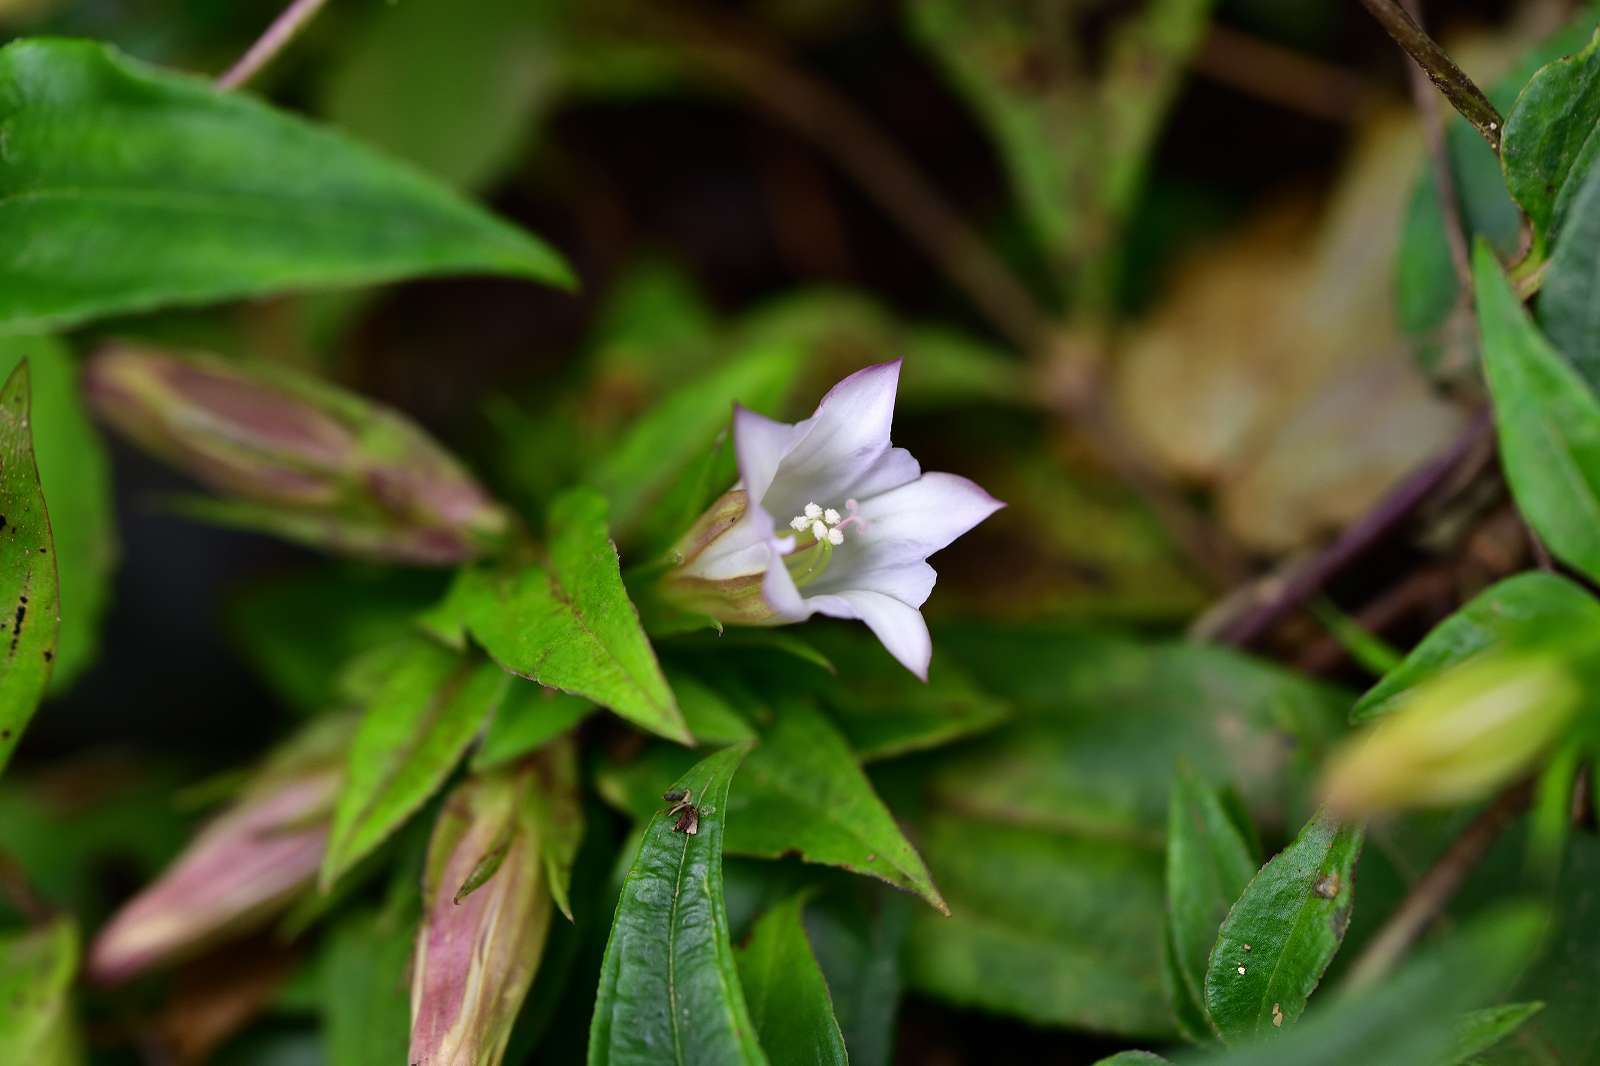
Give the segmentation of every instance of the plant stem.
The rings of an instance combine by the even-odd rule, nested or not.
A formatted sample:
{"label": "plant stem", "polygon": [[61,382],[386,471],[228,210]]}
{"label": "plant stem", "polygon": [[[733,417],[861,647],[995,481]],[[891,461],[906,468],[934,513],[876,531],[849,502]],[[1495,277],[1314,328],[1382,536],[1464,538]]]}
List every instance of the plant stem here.
{"label": "plant stem", "polygon": [[1385,976],[1430,922],[1441,913],[1472,869],[1483,857],[1498,837],[1529,805],[1532,791],[1529,783],[1522,782],[1504,791],[1464,829],[1434,864],[1412,887],[1409,893],[1353,964],[1346,979],[1346,988],[1355,989],[1370,985]]}
{"label": "plant stem", "polygon": [[237,62],[216,80],[218,87],[227,90],[235,89],[250,80],[278,54],[318,12],[327,0],[293,0]]}
{"label": "plant stem", "polygon": [[1498,154],[1504,123],[1502,116],[1481,90],[1449,57],[1443,50],[1412,18],[1396,0],[1361,0],[1362,4],[1405,51],[1457,110],[1486,140]]}
{"label": "plant stem", "polygon": [[1493,436],[1493,423],[1489,411],[1479,412],[1451,446],[1398,484],[1321,553],[1286,574],[1269,578],[1262,586],[1265,592],[1242,614],[1223,622],[1214,631],[1214,640],[1246,647],[1268,633],[1276,624],[1319,592],[1326,583],[1395,529],[1465,464],[1478,449]]}

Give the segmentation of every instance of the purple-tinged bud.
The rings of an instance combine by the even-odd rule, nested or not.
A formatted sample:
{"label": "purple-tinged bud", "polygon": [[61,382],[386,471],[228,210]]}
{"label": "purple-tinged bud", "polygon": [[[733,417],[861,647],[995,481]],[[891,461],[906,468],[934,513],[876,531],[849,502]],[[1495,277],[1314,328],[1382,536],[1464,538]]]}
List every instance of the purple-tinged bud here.
{"label": "purple-tinged bud", "polygon": [[343,772],[327,766],[295,772],[282,765],[270,767],[260,782],[227,811],[206,826],[179,857],[156,881],[123,907],[100,932],[90,950],[87,967],[90,977],[105,984],[121,981],[154,967],[186,958],[222,939],[248,931],[277,914],[313,883],[326,847],[331,813]]}
{"label": "purple-tinged bud", "polygon": [[504,1055],[511,1029],[537,969],[552,911],[537,814],[539,775],[529,763],[467,780],[451,795],[435,828],[429,850],[424,881],[425,916],[419,931],[413,967],[411,1040],[408,1062],[421,1066],[497,1066]]}
{"label": "purple-tinged bud", "polygon": [[455,564],[495,548],[511,526],[507,515],[455,459],[408,419],[387,408],[290,369],[120,343],[103,348],[88,362],[83,379],[87,395],[101,417],[137,444],[213,488],[237,498],[193,508],[222,520],[259,527],[323,548],[366,557],[432,564]]}

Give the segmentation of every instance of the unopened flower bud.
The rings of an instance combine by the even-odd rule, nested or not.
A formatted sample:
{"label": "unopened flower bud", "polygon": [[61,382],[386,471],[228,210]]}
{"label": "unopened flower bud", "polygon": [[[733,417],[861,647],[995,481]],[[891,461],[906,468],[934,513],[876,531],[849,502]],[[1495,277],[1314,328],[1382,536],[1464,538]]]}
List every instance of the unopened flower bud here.
{"label": "unopened flower bud", "polygon": [[532,792],[540,778],[526,765],[469,779],[450,796],[432,834],[424,877],[425,918],[419,931],[413,967],[411,1040],[408,1061],[419,1066],[496,1066],[503,1058],[514,1020],[531,985],[540,958],[552,910]]}
{"label": "unopened flower bud", "polygon": [[85,388],[99,415],[142,447],[212,487],[254,506],[220,505],[217,516],[264,527],[288,537],[349,554],[422,563],[449,564],[475,557],[496,544],[510,526],[507,516],[460,464],[406,417],[318,380],[281,367],[241,363],[135,345],[112,345],[95,354],[85,369]]}
{"label": "unopened flower bud", "polygon": [[1327,806],[1342,816],[1353,817],[1401,807],[1450,805],[1475,800],[1527,770],[1566,731],[1582,701],[1583,686],[1566,657],[1548,651],[1503,653],[1466,662],[1416,689],[1401,706],[1332,756],[1323,786]]}
{"label": "unopened flower bud", "polygon": [[206,825],[173,864],[155,881],[114,915],[92,944],[87,966],[90,977],[105,983],[119,982],[154,967],[188,958],[217,941],[249,931],[279,913],[312,884],[322,860],[343,769],[332,755],[339,737],[348,737],[350,722],[326,718],[268,760],[254,782],[232,807]]}

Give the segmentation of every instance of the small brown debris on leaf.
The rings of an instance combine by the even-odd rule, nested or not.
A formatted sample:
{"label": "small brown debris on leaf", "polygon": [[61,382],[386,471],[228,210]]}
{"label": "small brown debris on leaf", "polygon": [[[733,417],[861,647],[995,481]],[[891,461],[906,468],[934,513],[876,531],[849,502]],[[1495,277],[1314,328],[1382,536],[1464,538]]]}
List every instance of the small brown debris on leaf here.
{"label": "small brown debris on leaf", "polygon": [[1272,1022],[1275,1028],[1281,1028],[1284,1020],[1284,1016],[1280,1003],[1274,1002],[1272,1009]]}
{"label": "small brown debris on leaf", "polygon": [[1337,872],[1327,874],[1316,882],[1314,890],[1319,897],[1326,899],[1332,899],[1337,896],[1340,886],[1340,879]]}

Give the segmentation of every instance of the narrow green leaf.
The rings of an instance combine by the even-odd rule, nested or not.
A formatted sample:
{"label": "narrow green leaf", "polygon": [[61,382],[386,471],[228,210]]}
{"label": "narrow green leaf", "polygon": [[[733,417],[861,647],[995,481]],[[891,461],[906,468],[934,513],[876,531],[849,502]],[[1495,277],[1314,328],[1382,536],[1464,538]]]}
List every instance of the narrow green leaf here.
{"label": "narrow green leaf", "polygon": [[1527,1021],[1543,1009],[1545,1004],[1538,1002],[1508,1004],[1478,1009],[1465,1015],[1458,1020],[1453,1043],[1450,1049],[1437,1060],[1440,1066],[1463,1066],[1475,1056],[1487,1051],[1513,1034]]}
{"label": "narrow green leaf", "polygon": [[481,270],[570,286],[573,276],[556,252],[409,168],[241,93],[224,92],[202,79],[159,70],[92,41],[19,40],[0,50],[0,125],[6,129],[6,168],[0,178],[0,222],[9,237],[0,255],[0,330],[24,331],[172,304],[192,304],[290,288],[367,284],[426,274]]}
{"label": "narrow green leaf", "polygon": [[[727,429],[735,402],[759,411],[777,410],[801,366],[800,351],[792,346],[762,346],[739,352],[736,357],[701,379],[674,390],[645,416],[636,421],[609,454],[591,469],[588,480],[608,498],[617,536],[622,539],[648,522],[656,505],[679,478],[713,446],[718,435]],[[683,530],[666,531],[673,537]]]}
{"label": "narrow green leaf", "polygon": [[698,742],[722,745],[754,739],[757,733],[749,723],[722,694],[693,675],[680,670],[668,668],[667,676],[678,701],[688,728]]}
{"label": "narrow green leaf", "polygon": [[1353,898],[1353,872],[1363,839],[1359,829],[1339,826],[1320,814],[1303,828],[1298,838],[1257,872],[1220,927],[1205,976],[1205,1001],[1211,1020],[1224,1041],[1230,1044],[1256,1037],[1278,1035],[1291,1030],[1340,945],[1349,922]]}
{"label": "narrow green leaf", "polygon": [[902,994],[901,958],[915,903],[906,895],[875,890],[827,894],[813,902],[804,913],[808,938],[824,975],[853,1066],[890,1066],[896,1038],[895,1022]]}
{"label": "narrow green leaf", "polygon": [[[1389,981],[1321,1004],[1296,1027],[1285,1026],[1281,1039],[1255,1041],[1242,1048],[1182,1061],[1197,1066],[1411,1066],[1444,1061],[1460,1030],[1460,1013],[1491,1001],[1535,954],[1546,915],[1535,907],[1513,904],[1481,916],[1437,946],[1422,951]],[[1507,1061],[1527,1064],[1526,1056]]]}
{"label": "narrow green leaf", "polygon": [[60,620],[55,545],[33,452],[28,363],[22,362],[11,372],[0,392],[0,665],[0,772],[4,767],[45,692],[55,657]]}
{"label": "narrow green leaf", "polygon": [[448,601],[475,639],[504,669],[548,686],[595,700],[645,729],[686,745],[693,741],[621,580],[617,551],[607,535],[605,498],[582,488],[568,493],[552,504],[549,517],[547,566],[531,565],[509,575],[478,569],[464,570]]}
{"label": "narrow green leaf", "polygon": [[1487,650],[1509,644],[1531,630],[1547,625],[1575,629],[1600,626],[1600,603],[1575,583],[1557,575],[1543,572],[1517,574],[1486,589],[1433,628],[1402,661],[1359,700],[1351,711],[1351,722],[1366,722],[1390,712],[1406,692],[1447,668]]}
{"label": "narrow green leaf", "polygon": [[535,684],[514,682],[492,717],[484,736],[471,761],[472,769],[480,772],[504,765],[535,751],[574,727],[596,709],[592,701]]}
{"label": "narrow green leaf", "polygon": [[918,895],[939,911],[948,910],[924,863],[871,786],[846,741],[824,715],[806,703],[795,701],[781,706],[758,746],[746,761],[739,785],[730,798],[732,821],[728,843],[730,852],[773,858],[795,853],[806,862],[831,865],[877,878]]}
{"label": "narrow green leaf", "polygon": [[[1537,305],[1539,320],[1556,349],[1577,371],[1592,389],[1600,390],[1600,164],[1590,164],[1586,173],[1575,173],[1568,186],[1574,189],[1570,213],[1549,261]],[[1600,137],[1592,137],[1591,142],[1600,146]]]}
{"label": "narrow green leaf", "polygon": [[1557,203],[1571,196],[1564,190],[1571,174],[1584,172],[1574,167],[1581,155],[1593,159],[1585,145],[1600,122],[1600,32],[1595,34],[1581,53],[1549,63],[1536,72],[1523,89],[1506,120],[1500,155],[1508,189],[1534,224],[1539,238],[1545,241],[1556,228]]}
{"label": "narrow green leaf", "polygon": [[739,974],[752,1019],[770,1062],[778,1066],[843,1066],[849,1062],[839,1024],[835,1017],[829,990],[807,936],[801,917],[809,895],[803,892],[773,907],[756,922],[747,942],[736,952]]}
{"label": "narrow green leaf", "polygon": [[111,578],[117,555],[109,461],[102,440],[87,415],[79,388],[77,370],[65,345],[51,336],[0,337],[0,380],[26,358],[31,382],[31,428],[40,484],[48,504],[61,598],[61,629],[50,682],[51,692],[59,692],[91,664],[99,643],[101,621],[109,600]]}
{"label": "narrow green leaf", "polygon": [[320,967],[320,997],[325,1027],[323,1040],[328,1066],[388,1066],[405,1061],[409,1043],[410,1011],[409,971],[416,935],[416,909],[390,908],[378,913],[362,912],[342,920],[334,929]]}
{"label": "narrow green leaf", "polygon": [[1573,368],[1562,360],[1539,332],[1511,288],[1492,251],[1480,241],[1474,252],[1474,272],[1485,370],[1494,405],[1503,468],[1520,511],[1553,554],[1592,578],[1600,577],[1600,401]]}
{"label": "narrow green leaf", "polygon": [[1073,1027],[1155,1041],[1175,1036],[1159,978],[1163,921],[1162,862],[1158,852],[1119,842],[1081,838],[1002,822],[940,815],[926,821],[918,838],[950,901],[950,918],[916,907],[904,959],[910,987],[958,1005],[978,1007],[1044,1025]]}
{"label": "narrow green leaf", "polygon": [[1170,801],[1167,855],[1167,918],[1174,974],[1187,1003],[1175,1013],[1180,1021],[1206,1016],[1204,985],[1211,950],[1235,900],[1239,900],[1257,871],[1257,860],[1218,792],[1199,779],[1186,764],[1181,764],[1174,779]]}
{"label": "narrow green leaf", "polygon": [[571,736],[565,736],[548,744],[532,756],[532,765],[537,775],[537,788],[532,799],[533,816],[538,827],[540,852],[551,897],[556,906],[569,920],[573,920],[570,892],[575,864],[585,829],[576,743]]}
{"label": "narrow green leaf", "polygon": [[0,1061],[31,1066],[76,1066],[84,1058],[72,1017],[71,992],[78,967],[79,937],[75,926],[64,919],[28,931],[0,933]]}
{"label": "narrow green leaf", "polygon": [[1210,1044],[1215,1042],[1216,1035],[1204,1010],[1203,996],[1195,994],[1185,974],[1181,973],[1177,961],[1169,920],[1166,934],[1163,938],[1162,965],[1162,987],[1175,1024],[1180,1034],[1193,1044]]}
{"label": "narrow green leaf", "polygon": [[320,879],[325,892],[337,879],[400,827],[443,783],[505,693],[512,680],[491,663],[469,659],[420,637],[404,644],[404,652],[370,697],[350,750]]}
{"label": "narrow green leaf", "polygon": [[650,821],[621,893],[603,963],[588,1052],[589,1066],[656,1066],[663,1062],[699,1066],[731,1066],[767,1063],[741,990],[729,934],[722,888],[722,854],[730,781],[749,748],[742,746],[723,749],[695,766],[672,786],[692,793],[699,810],[698,832],[692,835],[675,831],[676,816],[661,811]]}

